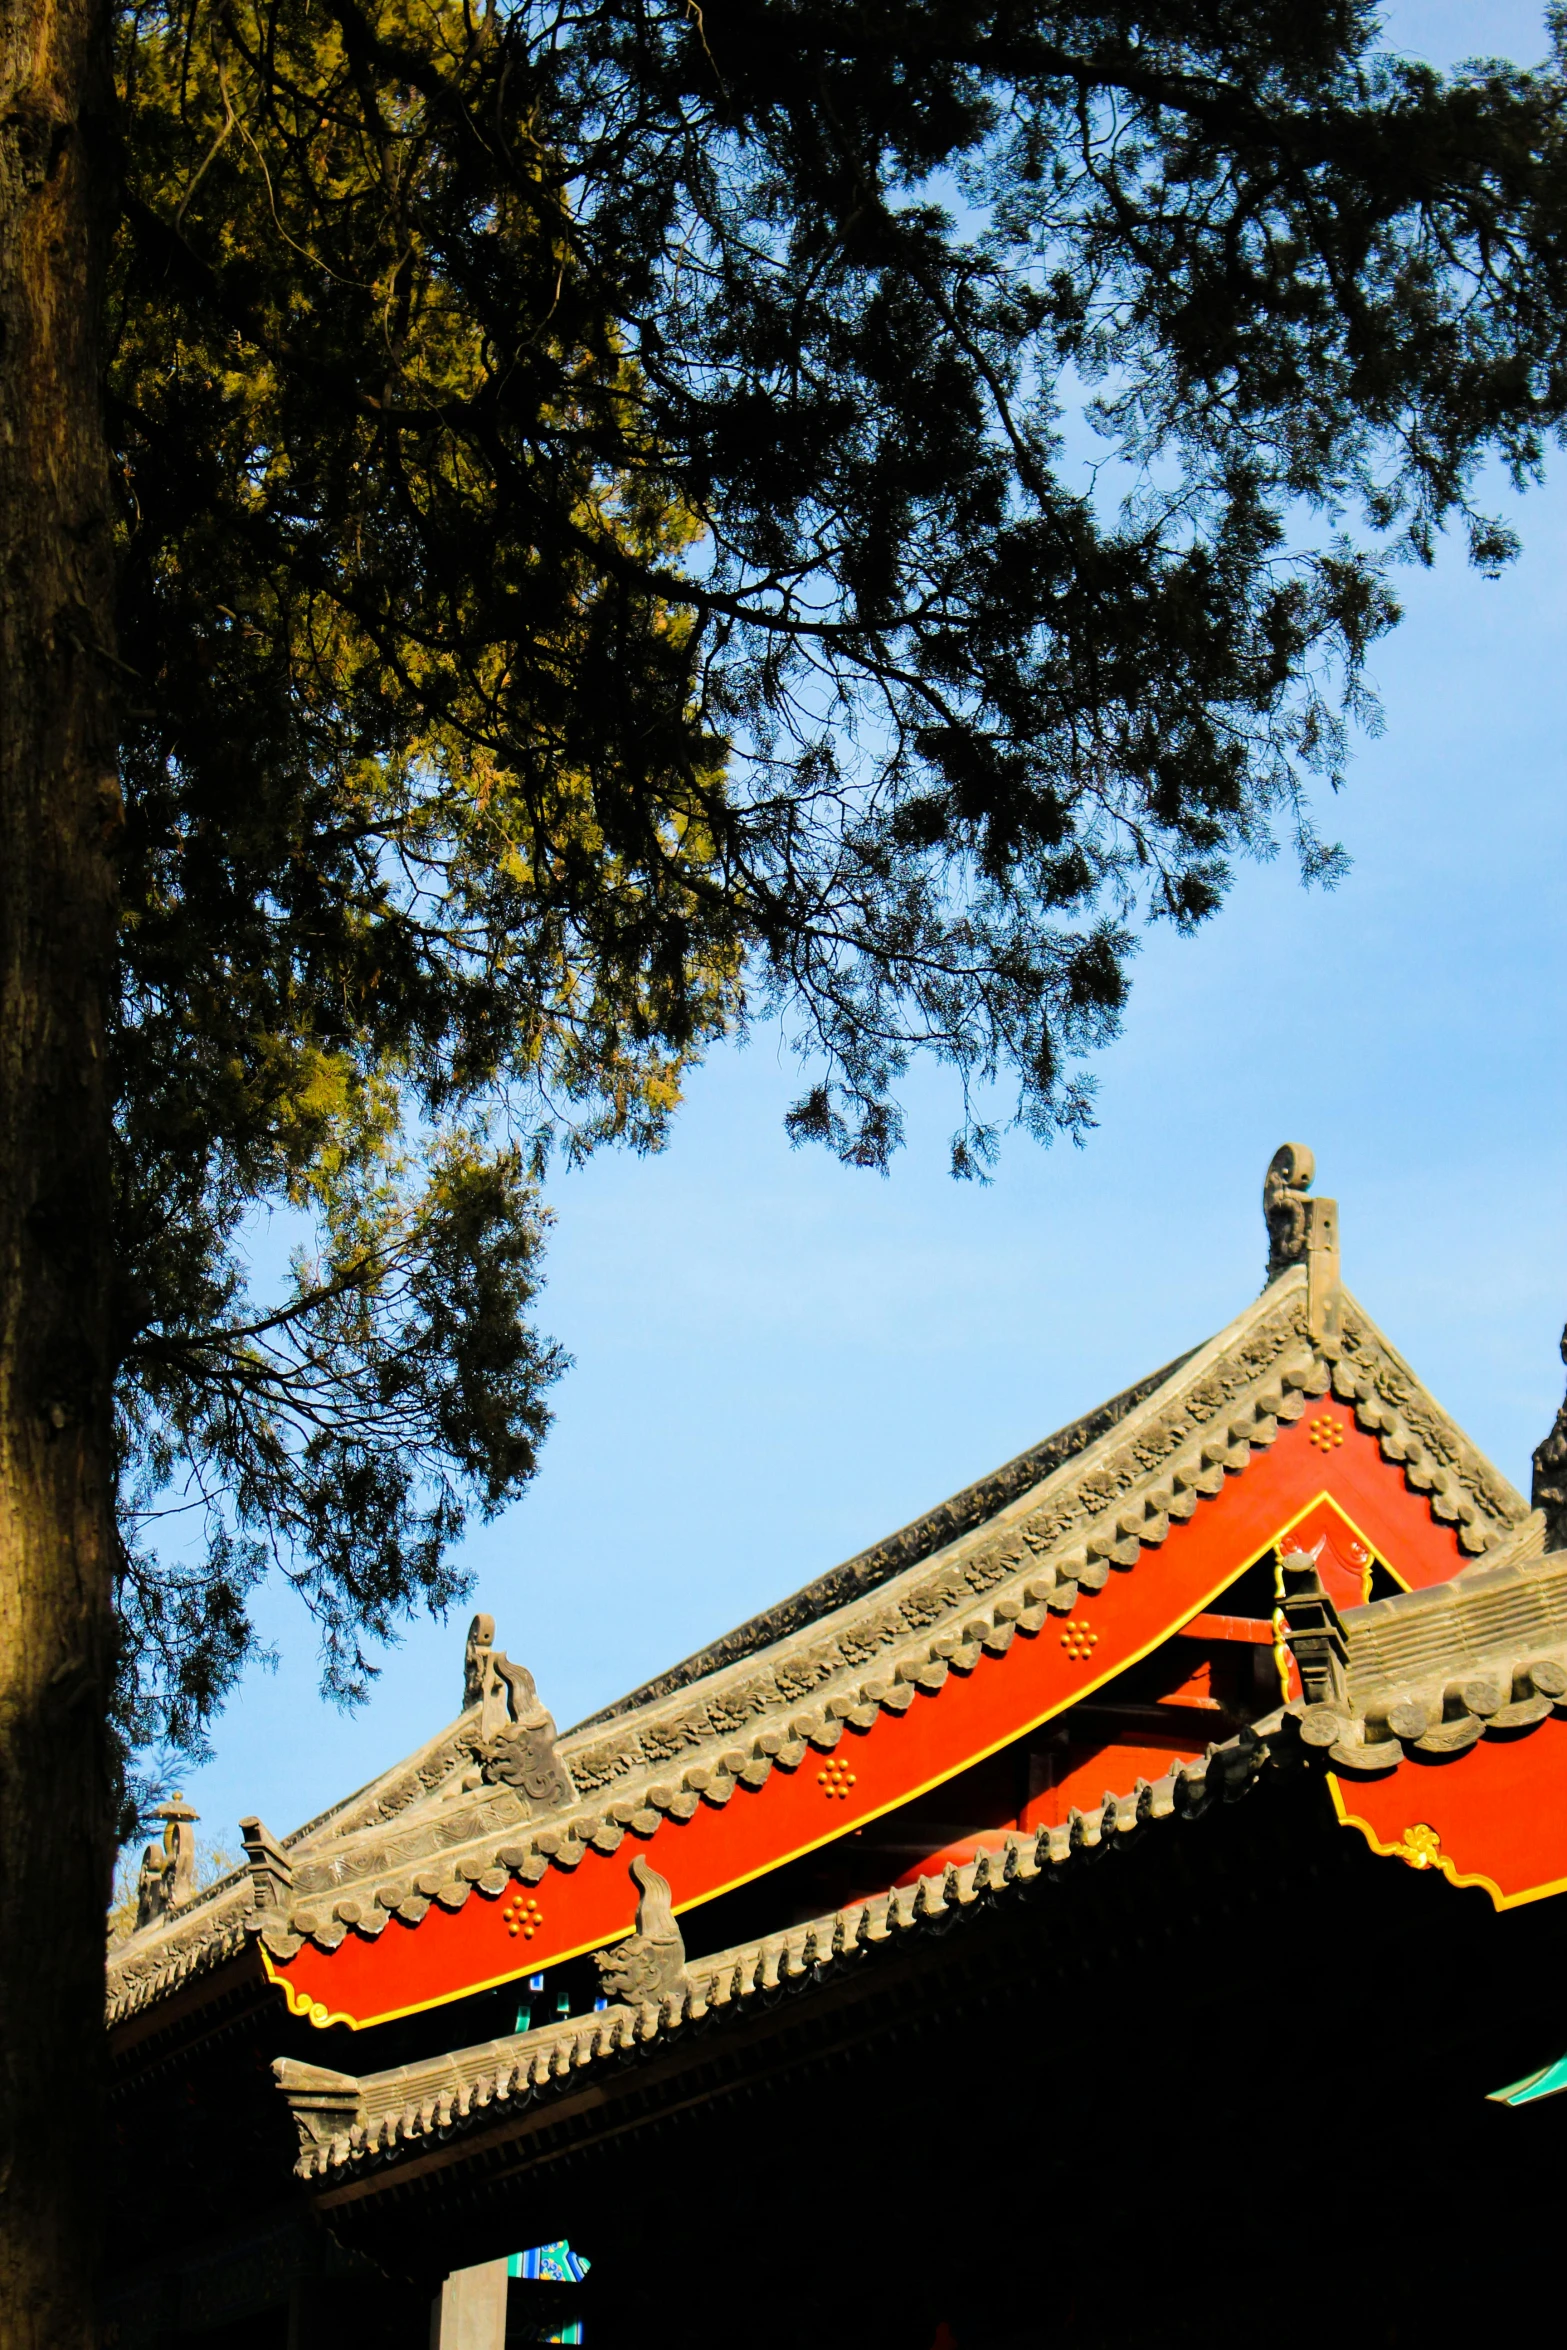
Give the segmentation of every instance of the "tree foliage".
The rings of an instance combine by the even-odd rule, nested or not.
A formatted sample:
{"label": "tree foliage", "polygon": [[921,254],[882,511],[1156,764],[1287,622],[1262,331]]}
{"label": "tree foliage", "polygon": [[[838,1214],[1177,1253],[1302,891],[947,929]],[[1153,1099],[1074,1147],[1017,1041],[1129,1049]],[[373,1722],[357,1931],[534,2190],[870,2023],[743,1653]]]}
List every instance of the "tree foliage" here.
{"label": "tree foliage", "polygon": [[[1563,160],[1560,71],[1480,64],[1450,78],[1377,52],[1375,13],[1355,0],[1088,7],[1029,0],[738,0],[721,14],[684,1],[132,0],[119,20],[125,199],[112,302],[111,431],[123,470],[124,920],[118,1079],[127,1727],[190,1741],[245,1653],[248,1589],[275,1556],[321,1616],[333,1684],[362,1684],[365,1636],[458,1589],[448,1553],[467,1506],[498,1507],[531,1473],[557,1357],[530,1325],[549,1148],[659,1142],[691,1059],[761,1007],[781,1012],[806,1064],[792,1129],[874,1166],[898,1143],[897,1082],[921,1051],[962,1081],[954,1167],[980,1170],[996,1146],[995,1086],[1040,1137],[1091,1121],[1082,1054],[1114,1033],[1141,917],[1196,925],[1220,904],[1233,860],[1289,838],[1308,878],[1337,874],[1308,795],[1339,780],[1370,645],[1398,616],[1389,567],[1458,522],[1482,570],[1512,551],[1476,491],[1488,463],[1528,481],[1564,416]],[[257,1240],[274,1212],[299,1246],[286,1280],[257,1283]]]}

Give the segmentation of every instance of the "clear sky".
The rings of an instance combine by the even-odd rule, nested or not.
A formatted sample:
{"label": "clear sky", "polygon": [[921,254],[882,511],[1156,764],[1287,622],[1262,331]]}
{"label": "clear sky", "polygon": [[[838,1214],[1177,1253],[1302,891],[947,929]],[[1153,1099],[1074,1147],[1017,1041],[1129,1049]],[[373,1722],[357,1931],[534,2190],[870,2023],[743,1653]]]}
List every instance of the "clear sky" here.
{"label": "clear sky", "polygon": [[[885,1180],[788,1147],[780,1123],[797,1074],[766,1034],[697,1073],[670,1148],[656,1160],[608,1157],[552,1185],[557,1216],[540,1319],[574,1354],[535,1488],[466,1551],[502,1646],[528,1664],[562,1728],[917,1513],[1225,1323],[1259,1288],[1265,1252],[1259,1185],[1270,1152],[1286,1138],[1315,1148],[1319,1191],[1340,1199],[1346,1281],[1438,1395],[1515,1483],[1561,1398],[1556,1340],[1567,1312],[1567,793],[1567,492],[1555,482],[1521,506],[1524,557],[1500,583],[1480,581],[1455,556],[1400,581],[1408,618],[1375,658],[1387,728],[1358,749],[1345,793],[1320,819],[1356,861],[1336,894],[1303,893],[1287,861],[1242,871],[1228,908],[1194,940],[1148,937],[1123,1038],[1099,1059],[1099,1126],[1083,1150],[1010,1139],[992,1187],[954,1183],[943,1170],[955,1105],[940,1078],[910,1086],[909,1145]],[[313,1630],[298,1603],[278,1592],[259,1611],[278,1668],[252,1670],[216,1728],[214,1760],[185,1781],[213,1839],[233,1847],[242,1812],[285,1832],[413,1747],[458,1711],[466,1616],[411,1627],[364,1708],[345,1716],[318,1698]],[[1410,0],[1389,14],[1392,39],[1441,63],[1476,51],[1532,59],[1544,47],[1539,9],[1505,0]]]}

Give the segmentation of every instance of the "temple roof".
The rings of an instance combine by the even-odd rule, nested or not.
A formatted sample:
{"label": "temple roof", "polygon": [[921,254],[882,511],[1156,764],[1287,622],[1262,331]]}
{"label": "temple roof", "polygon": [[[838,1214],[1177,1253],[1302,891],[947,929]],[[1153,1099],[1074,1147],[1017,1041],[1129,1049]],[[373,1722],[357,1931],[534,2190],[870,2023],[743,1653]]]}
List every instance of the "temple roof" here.
{"label": "temple roof", "polygon": [[[1452,1589],[1473,1583],[1477,1602],[1419,1594],[1368,1611],[1351,1683],[1375,1695],[1386,1657],[1413,1658],[1417,1636],[1387,1631],[1388,1624],[1482,1625],[1484,1588],[1506,1589],[1543,1545],[1543,1520],[1468,1440],[1337,1278],[1335,1222],[1330,1310],[1323,1311],[1318,1260],[1290,1262],[1224,1331],[920,1519],[559,1738],[554,1795],[495,1782],[479,1704],[471,1705],[411,1756],[281,1842],[246,1822],[248,1865],[115,1948],[109,1966],[110,2021],[128,2017],[257,1940],[282,1965],[308,1944],[333,1952],[350,1936],[374,1939],[392,1916],[414,1925],[435,1904],[456,1912],[476,1890],[491,1897],[652,1831],[798,1766],[810,1748],[829,1755],[847,1727],[861,1731],[1040,1628],[1052,1614],[1065,1618],[1112,1577],[1155,1573],[1168,1536],[1323,1398],[1341,1403],[1472,1566]],[[1363,1717],[1345,1709],[1345,1737],[1364,1738]],[[1482,1571],[1495,1555],[1504,1583]]]}
{"label": "temple roof", "polygon": [[[1119,1795],[1107,1790],[1101,1807],[1032,1834],[1006,1833],[971,1862],[689,1963],[677,1988],[659,2000],[610,2008],[377,2073],[353,2077],[281,2059],[275,2069],[299,2126],[299,2176],[319,2182],[397,2161],[432,2138],[446,2139],[576,2083],[595,2066],[672,2037],[687,2023],[743,2015],[757,1994],[824,1984],[838,1964],[865,1947],[930,1928],[979,1902],[1003,1901],[1047,1872],[1057,1876],[1110,1841],[1124,1844],[1155,1822],[1200,1814],[1218,1795],[1232,1801],[1314,1736],[1313,1709],[1299,1700],[1189,1764]],[[1348,1706],[1335,1709],[1338,1741],[1368,1732],[1376,1753],[1364,1768],[1392,1769],[1404,1752],[1387,1725],[1390,1712],[1435,1753],[1455,1752],[1483,1735],[1525,1734],[1548,1717],[1567,1715],[1567,1554],[1530,1558],[1526,1529],[1501,1564],[1345,1613],[1341,1620],[1351,1681]],[[1446,1741],[1416,1731],[1414,1716],[1441,1725],[1443,1691],[1457,1675],[1475,1708]],[[1336,1743],[1332,1757],[1341,1768],[1357,1759]]]}
{"label": "temple roof", "polygon": [[[1034,1833],[1005,1832],[971,1861],[684,1964],[677,1984],[659,1998],[610,2007],[361,2077],[279,2059],[274,2069],[295,2118],[299,2142],[298,2175],[322,2188],[414,2158],[428,2145],[504,2124],[508,2116],[580,2086],[597,2068],[675,2040],[686,2025],[742,2022],[766,1993],[808,1996],[869,1947],[942,1929],[967,1910],[1010,1901],[1046,1875],[1058,1880],[1110,1844],[1124,1849],[1158,1822],[1198,1816],[1219,1798],[1231,1802],[1335,1739],[1328,1758],[1338,1769],[1393,1770],[1405,1753],[1390,1721],[1429,1755],[1444,1760],[1484,1737],[1514,1743],[1550,1718],[1567,1719],[1567,1554],[1531,1555],[1537,1529],[1526,1523],[1502,1548],[1506,1556],[1440,1585],[1327,1616],[1342,1640],[1347,1686],[1330,1705],[1297,1699],[1191,1762]],[[1441,1864],[1438,1838],[1425,1828],[1398,1855],[1418,1866]]]}

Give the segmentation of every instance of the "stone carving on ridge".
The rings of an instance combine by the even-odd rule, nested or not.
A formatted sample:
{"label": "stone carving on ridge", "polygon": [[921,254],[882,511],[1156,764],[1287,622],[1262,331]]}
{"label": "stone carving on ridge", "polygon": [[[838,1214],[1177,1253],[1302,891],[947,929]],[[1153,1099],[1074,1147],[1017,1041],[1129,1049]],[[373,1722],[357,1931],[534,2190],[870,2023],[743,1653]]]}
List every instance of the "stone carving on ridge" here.
{"label": "stone carving on ridge", "polygon": [[544,1812],[571,1801],[575,1792],[571,1776],[558,1756],[556,1724],[539,1700],[532,1674],[495,1647],[493,1618],[481,1612],[471,1621],[465,1652],[464,1710],[480,1709],[476,1748],[485,1781],[506,1786],[524,1798],[530,1810]]}
{"label": "stone carving on ridge", "polygon": [[1266,1281],[1269,1285],[1291,1266],[1306,1262],[1311,1202],[1306,1198],[1315,1175],[1314,1155],[1307,1146],[1287,1142],[1274,1153],[1263,1180],[1263,1211],[1269,1239]]}
{"label": "stone carving on ridge", "polygon": [[1304,1265],[1308,1278],[1307,1328],[1313,1340],[1337,1339],[1341,1309],[1338,1212],[1336,1200],[1307,1198],[1315,1173],[1314,1155],[1305,1145],[1286,1143],[1275,1152],[1264,1177],[1263,1212],[1270,1242],[1265,1287],[1296,1265]]}
{"label": "stone carving on ridge", "polygon": [[[1567,1399],[1563,1399],[1550,1432],[1533,1454],[1532,1503],[1546,1517],[1546,1546],[1552,1550],[1567,1549]],[[1567,1365],[1567,1328],[1559,1341],[1562,1360]]]}
{"label": "stone carving on ridge", "polygon": [[634,1934],[594,1955],[603,1993],[612,2000],[635,2006],[658,2002],[685,1987],[685,1947],[673,1910],[670,1885],[640,1854],[630,1863],[630,1874],[640,1889]]}
{"label": "stone carving on ridge", "polygon": [[242,1843],[252,1884],[254,1905],[258,1912],[271,1912],[281,1907],[293,1882],[293,1865],[260,1818],[252,1815],[242,1818],[239,1824]]}
{"label": "stone carving on ridge", "polygon": [[181,1793],[176,1790],[170,1800],[155,1810],[152,1817],[164,1823],[163,1841],[146,1847],[138,1874],[136,1931],[161,1921],[171,1910],[189,1900],[195,1890],[195,1849],[194,1828],[200,1816],[185,1802]]}
{"label": "stone carving on ridge", "polygon": [[482,1704],[485,1698],[489,1663],[494,1647],[494,1619],[486,1613],[479,1613],[471,1620],[465,1646],[462,1708],[465,1713]]}

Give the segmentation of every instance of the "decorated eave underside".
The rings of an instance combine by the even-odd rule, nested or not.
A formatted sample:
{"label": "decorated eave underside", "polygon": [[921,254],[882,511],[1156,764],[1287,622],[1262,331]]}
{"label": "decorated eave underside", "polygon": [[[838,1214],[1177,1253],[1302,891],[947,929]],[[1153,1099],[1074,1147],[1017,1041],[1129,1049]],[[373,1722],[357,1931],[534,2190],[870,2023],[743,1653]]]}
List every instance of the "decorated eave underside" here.
{"label": "decorated eave underside", "polygon": [[[1336,1335],[1313,1335],[1306,1267],[1292,1267],[1211,1342],[622,1702],[559,1740],[570,1797],[542,1808],[513,1787],[485,1783],[477,1706],[400,1765],[110,1955],[109,2020],[126,2019],[259,1939],[275,1960],[380,1934],[392,1916],[414,1924],[436,1903],[449,1911],[617,1848],[629,1829],[642,1837],[835,1748],[848,1725],[860,1730],[1038,1632],[1116,1574],[1150,1572],[1168,1535],[1323,1395],[1340,1400],[1473,1562],[1519,1567],[1543,1548],[1542,1520],[1465,1437],[1355,1301],[1342,1293]],[[1351,1747],[1389,1735],[1380,1664],[1351,1674],[1370,1711],[1346,1709],[1334,1739]],[[1136,1817],[1156,1816],[1156,1797],[1131,1791]]]}

